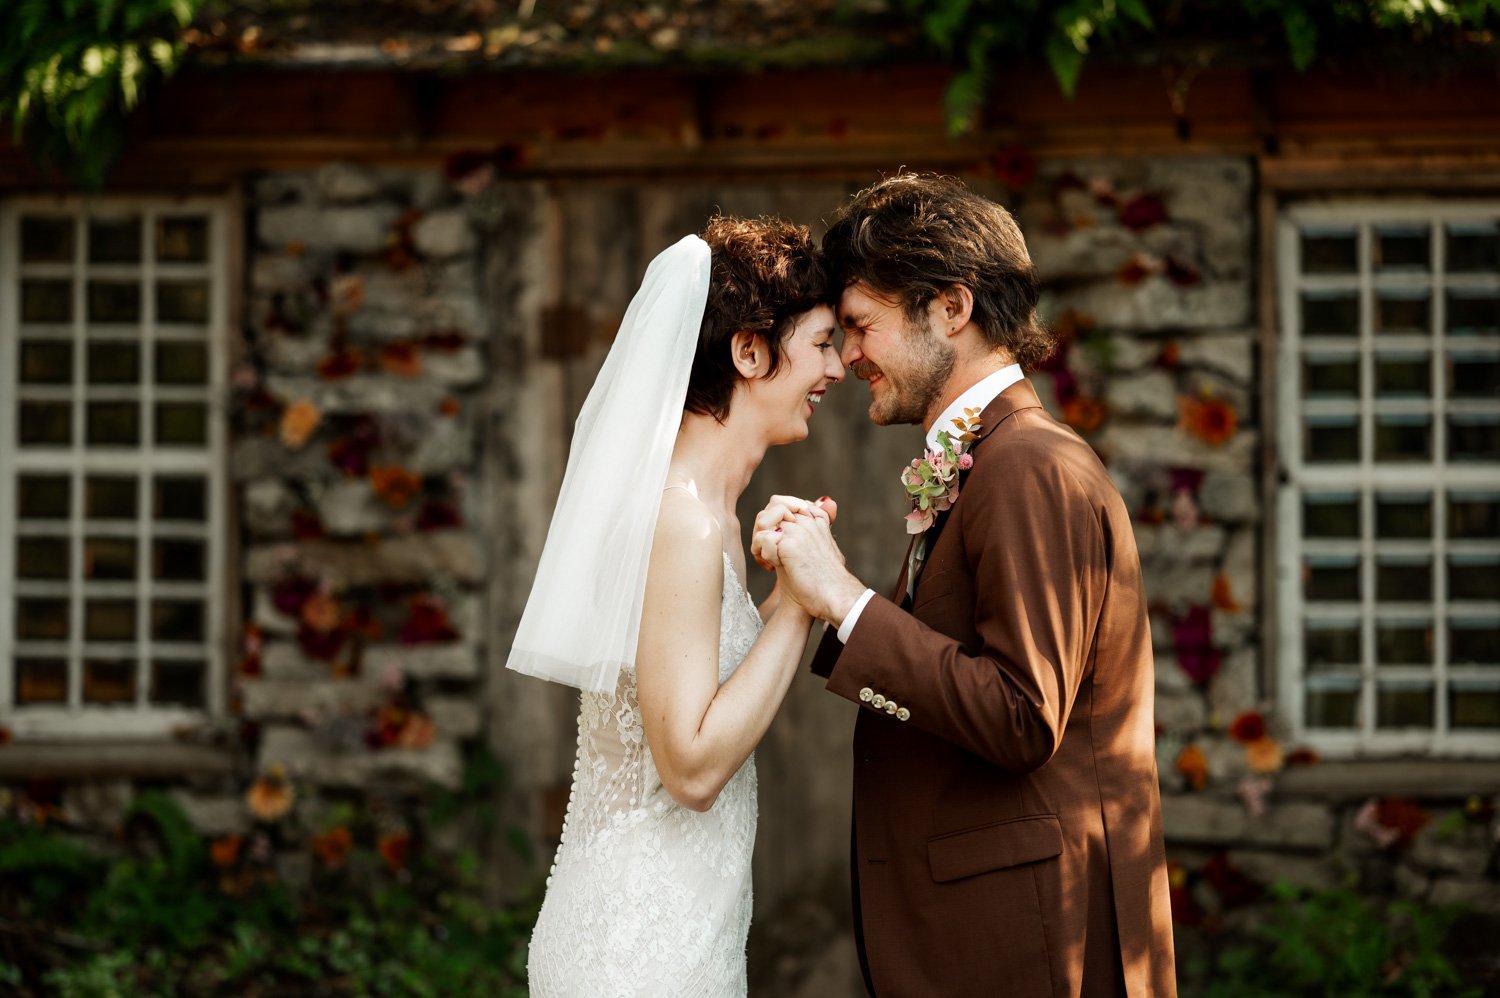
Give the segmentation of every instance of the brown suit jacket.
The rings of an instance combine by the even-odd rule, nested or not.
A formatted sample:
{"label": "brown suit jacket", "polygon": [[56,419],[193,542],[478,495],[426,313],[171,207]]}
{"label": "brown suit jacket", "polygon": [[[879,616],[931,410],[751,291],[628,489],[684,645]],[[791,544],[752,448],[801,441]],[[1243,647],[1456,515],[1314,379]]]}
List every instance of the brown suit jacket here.
{"label": "brown suit jacket", "polygon": [[844,647],[830,629],[812,664],[831,690],[861,706],[854,737],[854,882],[861,951],[869,985],[878,996],[1174,996],[1173,945],[1154,746],[1152,650],[1138,555],[1127,510],[1104,467],[1087,444],[1043,410],[1029,382],[1022,380],[987,406],[957,503],[936,522],[910,609],[876,596],[867,605]]}

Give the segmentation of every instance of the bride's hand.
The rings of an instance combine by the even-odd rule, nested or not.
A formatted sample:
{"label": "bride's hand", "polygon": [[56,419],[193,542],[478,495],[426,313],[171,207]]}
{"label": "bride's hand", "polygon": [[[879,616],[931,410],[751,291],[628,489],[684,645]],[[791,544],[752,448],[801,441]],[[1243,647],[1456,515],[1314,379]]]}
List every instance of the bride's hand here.
{"label": "bride's hand", "polygon": [[825,496],[813,502],[790,496],[773,495],[766,506],[754,519],[751,546],[751,554],[759,567],[774,572],[779,565],[779,560],[774,553],[773,535],[782,523],[793,520],[799,514],[824,519],[831,525],[837,517],[838,505],[831,497]]}

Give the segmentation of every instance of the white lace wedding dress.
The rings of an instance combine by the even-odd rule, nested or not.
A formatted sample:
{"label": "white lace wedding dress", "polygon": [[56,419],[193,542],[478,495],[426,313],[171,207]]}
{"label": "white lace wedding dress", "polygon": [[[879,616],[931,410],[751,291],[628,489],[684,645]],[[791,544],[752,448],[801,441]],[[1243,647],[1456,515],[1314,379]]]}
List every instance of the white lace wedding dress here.
{"label": "white lace wedding dress", "polygon": [[[716,998],[746,994],[745,945],[751,913],[751,860],[757,820],[756,779],[753,755],[729,781],[708,812],[695,812],[678,805],[664,789],[645,741],[633,670],[622,670],[615,694],[582,693],[578,748],[569,805],[545,900],[531,940],[528,969],[533,998]],[[725,555],[718,675],[722,684],[743,659],[761,630],[761,619]]]}

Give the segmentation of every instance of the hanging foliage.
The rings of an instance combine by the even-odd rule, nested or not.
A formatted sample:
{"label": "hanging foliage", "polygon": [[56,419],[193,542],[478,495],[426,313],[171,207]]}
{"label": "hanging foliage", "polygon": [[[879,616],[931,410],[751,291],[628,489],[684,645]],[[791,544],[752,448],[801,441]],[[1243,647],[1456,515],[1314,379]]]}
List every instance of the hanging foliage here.
{"label": "hanging foliage", "polygon": [[204,0],[9,0],[0,6],[0,121],[9,121],[18,140],[24,140],[37,162],[60,167],[76,182],[91,190],[101,188],[107,169],[124,146],[126,117],[151,86],[174,73],[185,49],[183,35]]}

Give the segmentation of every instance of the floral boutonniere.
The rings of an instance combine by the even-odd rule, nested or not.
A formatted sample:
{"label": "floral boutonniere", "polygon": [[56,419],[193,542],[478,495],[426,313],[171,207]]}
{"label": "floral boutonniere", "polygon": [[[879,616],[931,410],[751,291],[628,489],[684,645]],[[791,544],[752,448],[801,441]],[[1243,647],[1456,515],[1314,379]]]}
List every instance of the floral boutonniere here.
{"label": "floral boutonniere", "polygon": [[973,458],[967,453],[981,427],[978,409],[964,409],[964,416],[952,419],[955,431],[942,430],[936,436],[937,448],[926,452],[922,458],[912,460],[909,466],[903,469],[901,479],[913,509],[905,518],[908,534],[919,534],[931,527],[937,514],[950,508],[959,495],[959,472],[972,468]]}

